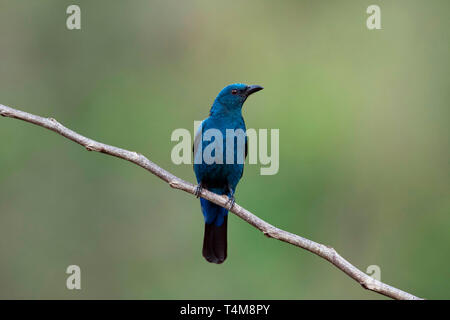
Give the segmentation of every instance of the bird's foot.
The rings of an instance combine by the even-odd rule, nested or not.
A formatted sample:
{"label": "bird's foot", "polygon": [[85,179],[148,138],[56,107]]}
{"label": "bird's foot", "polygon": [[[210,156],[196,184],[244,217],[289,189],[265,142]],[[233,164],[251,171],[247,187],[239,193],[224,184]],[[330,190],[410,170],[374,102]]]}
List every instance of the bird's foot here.
{"label": "bird's foot", "polygon": [[229,201],[228,199],[227,204],[229,204],[229,210],[233,210],[231,209],[233,208],[235,203],[235,199],[234,195],[232,195],[229,197]]}
{"label": "bird's foot", "polygon": [[234,190],[229,186],[228,185],[229,199],[227,203],[231,204],[230,205],[229,209],[230,211],[233,207],[235,203]]}
{"label": "bird's foot", "polygon": [[203,188],[201,183],[200,183],[196,186],[194,194],[197,198],[199,198]]}
{"label": "bird's foot", "polygon": [[229,198],[228,203],[227,201],[227,205],[229,202],[230,206],[229,209],[230,211],[233,207],[235,203],[234,191],[232,187],[230,186],[228,186]]}

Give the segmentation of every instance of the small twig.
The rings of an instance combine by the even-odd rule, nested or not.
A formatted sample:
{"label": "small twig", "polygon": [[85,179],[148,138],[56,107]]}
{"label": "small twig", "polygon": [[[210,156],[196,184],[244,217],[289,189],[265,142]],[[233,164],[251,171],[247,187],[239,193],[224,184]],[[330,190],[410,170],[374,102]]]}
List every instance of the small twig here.
{"label": "small twig", "polygon": [[[354,266],[337,253],[335,249],[277,228],[261,219],[247,210],[235,203],[231,211],[239,217],[261,231],[268,237],[282,241],[307,250],[327,260],[350,277],[359,283],[364,288],[395,299],[422,299],[411,294],[383,283],[371,277]],[[195,195],[196,190],[195,185],[187,182],[175,176],[169,172],[161,168],[141,154],[112,146],[101,143],[83,136],[67,128],[52,118],[45,118],[5,106],[0,104],[0,115],[7,117],[19,119],[49,129],[83,146],[90,151],[96,151],[120,158],[134,163],[150,172],[169,184],[172,188],[181,190]],[[202,188],[200,196],[223,207],[227,208],[228,196],[221,196]]]}

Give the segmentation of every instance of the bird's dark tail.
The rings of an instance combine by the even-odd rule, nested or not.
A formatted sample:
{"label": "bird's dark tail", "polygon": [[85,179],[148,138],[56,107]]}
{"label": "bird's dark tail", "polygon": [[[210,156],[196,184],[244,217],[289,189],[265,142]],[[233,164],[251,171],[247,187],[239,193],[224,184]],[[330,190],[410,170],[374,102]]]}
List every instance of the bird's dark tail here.
{"label": "bird's dark tail", "polygon": [[208,262],[213,263],[220,264],[224,262],[227,256],[227,215],[224,216],[224,221],[220,226],[216,226],[214,222],[210,224],[205,223],[204,239],[203,244],[203,248],[202,252],[203,256]]}

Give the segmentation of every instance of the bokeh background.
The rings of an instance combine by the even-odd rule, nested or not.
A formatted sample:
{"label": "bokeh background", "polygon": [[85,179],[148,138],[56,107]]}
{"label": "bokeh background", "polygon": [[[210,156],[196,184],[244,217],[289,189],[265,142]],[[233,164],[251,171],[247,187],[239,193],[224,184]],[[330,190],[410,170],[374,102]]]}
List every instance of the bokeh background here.
{"label": "bokeh background", "polygon": [[[259,165],[247,166],[237,192],[237,202],[274,225],[331,246],[362,270],[373,264],[381,267],[381,280],[425,298],[449,298],[450,233],[449,97],[449,1],[438,1],[172,1],[26,1],[0,1],[0,103],[40,115],[51,116],[80,133],[103,142],[141,152],[162,167],[189,181],[196,181],[190,165],[175,166],[171,161],[171,132],[178,127],[193,130],[193,121],[205,118],[218,91],[228,83],[239,82],[263,85],[265,90],[251,97],[243,108],[248,128],[280,128],[280,170],[276,176],[260,176]],[[381,299],[380,295],[367,291],[327,262],[307,252],[266,237],[233,214],[229,220],[229,257],[222,266],[207,264],[201,256],[203,224],[198,200],[169,186],[137,166],[119,159],[91,152],[47,130],[20,121],[0,118],[0,299],[99,298],[136,299]],[[74,263],[82,267],[82,291],[66,290],[66,267]],[[371,4],[381,5],[382,30],[369,31],[366,27],[366,9]],[[81,31],[66,30],[67,6],[74,3],[81,6]]]}

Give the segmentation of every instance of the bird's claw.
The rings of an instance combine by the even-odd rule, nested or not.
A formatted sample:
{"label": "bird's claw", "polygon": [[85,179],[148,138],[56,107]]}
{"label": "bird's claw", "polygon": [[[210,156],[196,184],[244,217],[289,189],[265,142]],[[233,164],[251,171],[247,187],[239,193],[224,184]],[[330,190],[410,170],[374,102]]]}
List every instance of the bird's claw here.
{"label": "bird's claw", "polygon": [[235,198],[233,194],[226,203],[230,205],[229,210],[231,210],[234,206],[235,202]]}
{"label": "bird's claw", "polygon": [[196,198],[199,198],[203,188],[201,184],[198,184],[195,189],[194,196],[195,194]]}

